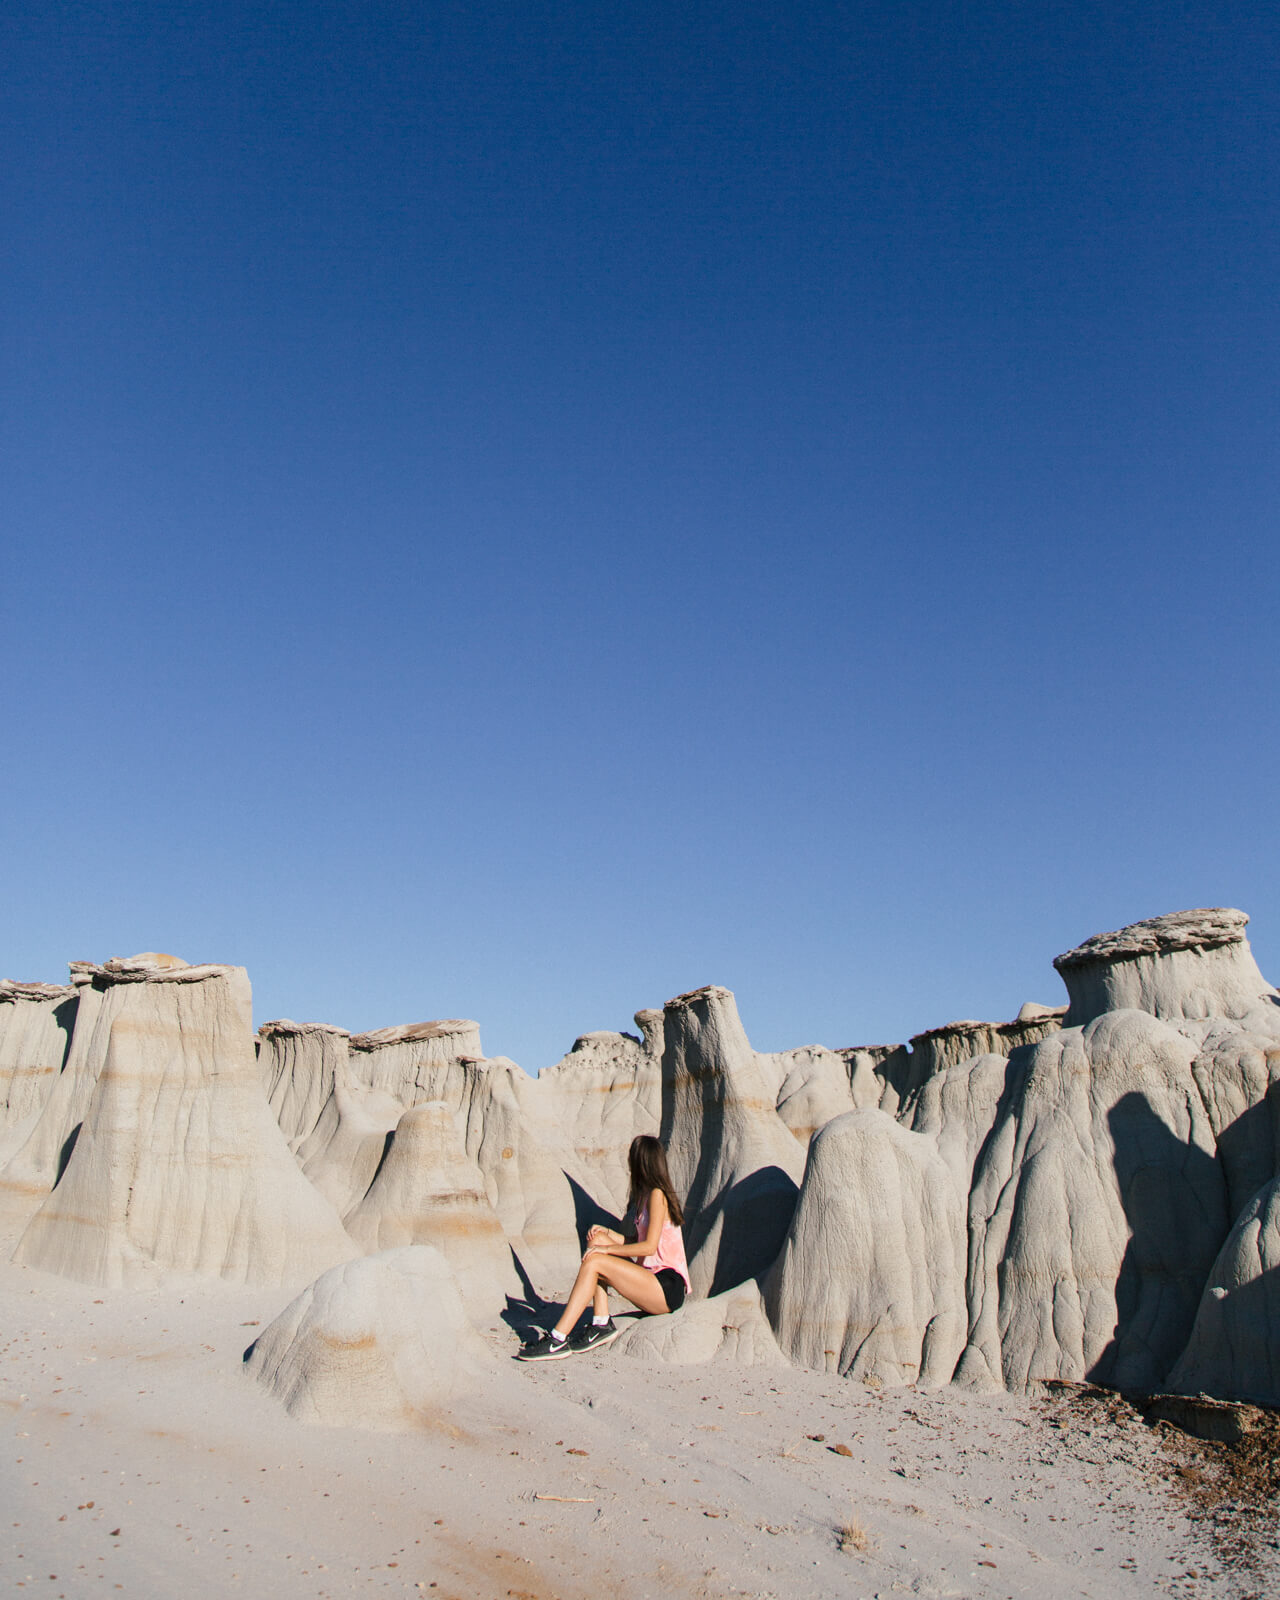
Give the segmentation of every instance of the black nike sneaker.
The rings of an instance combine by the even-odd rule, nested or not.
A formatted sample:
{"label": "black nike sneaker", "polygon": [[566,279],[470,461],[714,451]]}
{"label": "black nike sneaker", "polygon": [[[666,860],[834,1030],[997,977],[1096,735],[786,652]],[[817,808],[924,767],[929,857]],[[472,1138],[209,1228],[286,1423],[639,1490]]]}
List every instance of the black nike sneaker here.
{"label": "black nike sneaker", "polygon": [[568,1342],[574,1354],[580,1354],[607,1345],[617,1338],[622,1331],[611,1318],[605,1324],[600,1326],[590,1323],[579,1333],[571,1337]]}
{"label": "black nike sneaker", "polygon": [[570,1339],[554,1340],[549,1332],[540,1338],[525,1344],[516,1355],[516,1359],[524,1361],[534,1361],[563,1359],[572,1353]]}

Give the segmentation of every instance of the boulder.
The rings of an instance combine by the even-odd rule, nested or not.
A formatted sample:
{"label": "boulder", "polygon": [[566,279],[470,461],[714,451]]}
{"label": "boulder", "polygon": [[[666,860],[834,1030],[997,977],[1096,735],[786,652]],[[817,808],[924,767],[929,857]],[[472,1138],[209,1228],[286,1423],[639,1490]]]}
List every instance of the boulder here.
{"label": "boulder", "polygon": [[346,1218],[346,1228],[360,1249],[372,1254],[410,1245],[433,1245],[447,1260],[469,1313],[477,1318],[492,1317],[504,1308],[507,1294],[516,1294],[520,1287],[501,1225],[488,1199],[481,1170],[468,1158],[452,1114],[444,1102],[429,1102],[406,1111],[398,1123],[388,1152],[365,1197]]}
{"label": "boulder", "polygon": [[665,1005],[661,1137],[676,1190],[683,1198],[687,1219],[685,1238],[694,1294],[716,1295],[764,1272],[781,1246],[795,1206],[805,1153],[775,1110],[777,1086],[751,1049],[730,990],[711,986],[676,997]]}
{"label": "boulder", "polygon": [[485,1379],[494,1362],[470,1324],[460,1294],[444,1255],[429,1246],[410,1246],[365,1257],[330,1270],[309,1286],[264,1330],[247,1355],[247,1370],[298,1420],[325,1425],[393,1431],[411,1429],[431,1421],[452,1401]]}
{"label": "boulder", "polygon": [[1162,1019],[1243,1018],[1261,1009],[1274,1015],[1280,996],[1261,976],[1245,935],[1248,915],[1231,908],[1209,908],[1164,915],[1096,936],[1055,958],[1054,964],[1066,984],[1070,1002],[1065,1024],[1078,1027],[1107,1012],[1125,1009],[1141,1010]]}
{"label": "boulder", "polygon": [[1205,1394],[1220,1400],[1243,1401],[1280,1408],[1280,1181],[1278,1177],[1259,1189],[1239,1216],[1210,1271],[1187,1346],[1170,1375],[1169,1386],[1173,1392],[1189,1395]]}
{"label": "boulder", "polygon": [[303,1179],[263,1095],[254,1057],[249,983],[242,968],[210,965],[190,968],[171,958],[136,957],[89,969],[92,1037],[84,1058],[86,1073],[100,1050],[103,1057],[59,1181],[43,1201],[19,1240],[14,1260],[106,1288],[152,1284],[170,1275],[214,1276],[238,1283],[288,1286],[356,1253],[335,1214]]}
{"label": "boulder", "polygon": [[964,1265],[965,1261],[964,1201],[949,1169],[927,1137],[911,1132],[878,1108],[849,1111],[829,1123],[812,1138],[800,1196],[781,1253],[764,1281],[764,1302],[782,1353],[803,1366],[891,1385],[910,1383],[943,1384],[950,1380],[965,1339]]}

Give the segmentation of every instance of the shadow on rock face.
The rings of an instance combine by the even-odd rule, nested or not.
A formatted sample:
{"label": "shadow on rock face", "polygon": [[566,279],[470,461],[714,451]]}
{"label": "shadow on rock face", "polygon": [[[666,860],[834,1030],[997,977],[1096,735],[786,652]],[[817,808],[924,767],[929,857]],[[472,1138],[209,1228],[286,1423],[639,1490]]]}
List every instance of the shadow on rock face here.
{"label": "shadow on rock face", "polygon": [[733,1184],[718,1199],[710,1214],[692,1219],[689,1231],[693,1250],[706,1238],[718,1216],[724,1219],[716,1246],[715,1266],[707,1297],[717,1295],[740,1285],[773,1262],[783,1246],[799,1195],[798,1184],[778,1166],[765,1166]]}
{"label": "shadow on rock face", "polygon": [[1106,1115],[1114,1147],[1115,1174],[1130,1234],[1115,1287],[1116,1333],[1088,1374],[1089,1380],[1124,1390],[1150,1391],[1163,1384],[1189,1339],[1206,1279],[1230,1226],[1222,1168],[1216,1157],[1175,1136],[1152,1108],[1144,1094],[1126,1093]]}
{"label": "shadow on rock face", "polygon": [[564,1171],[564,1176],[570,1187],[575,1211],[575,1222],[580,1248],[585,1251],[588,1231],[594,1226],[602,1226],[622,1232],[622,1220],[607,1209],[590,1194],[568,1171]]}

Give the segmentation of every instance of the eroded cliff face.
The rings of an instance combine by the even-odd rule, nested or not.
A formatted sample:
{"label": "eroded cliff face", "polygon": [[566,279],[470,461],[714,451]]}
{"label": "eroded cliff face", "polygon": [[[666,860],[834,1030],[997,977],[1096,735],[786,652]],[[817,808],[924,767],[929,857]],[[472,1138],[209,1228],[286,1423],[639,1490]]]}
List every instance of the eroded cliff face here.
{"label": "eroded cliff face", "polygon": [[25,1169],[49,1178],[49,1189],[19,1240],[13,1258],[22,1263],[105,1287],[142,1286],[176,1275],[213,1276],[240,1283],[297,1284],[356,1252],[335,1214],[300,1173],[264,1095],[254,1054],[248,978],[241,968],[209,965],[192,968],[170,957],[142,956],[79,969],[100,1004],[86,1008],[93,1029],[89,1046],[74,1066],[82,1075],[65,1101],[55,1137],[77,1118],[58,1172],[34,1162]]}
{"label": "eroded cliff face", "polygon": [[1237,910],[1181,912],[1090,939],[1057,959],[1070,1007],[1027,1004],[1012,1022],[953,1022],[896,1045],[755,1052],[729,990],[712,985],[636,1013],[637,1033],[589,1032],[536,1080],[505,1059],[483,1057],[477,1024],[449,1018],[352,1035],[330,1024],[273,1021],[252,1035],[244,971],[154,954],[72,965],[69,986],[0,983],[0,1208],[22,1222],[16,1259],[89,1282],[130,1286],[190,1274],[242,1282],[313,1283],[265,1342],[254,1370],[288,1403],[316,1416],[345,1417],[342,1375],[325,1354],[328,1328],[365,1329],[384,1425],[400,1425],[434,1394],[411,1319],[424,1294],[450,1305],[437,1334],[456,1354],[468,1324],[567,1290],[591,1222],[621,1220],[627,1198],[626,1148],[637,1132],[659,1134],[681,1195],[694,1295],[687,1310],[628,1335],[627,1352],[646,1360],[791,1361],[881,1383],[948,1382],[1025,1390],[1048,1378],[1087,1379],[1142,1391],[1169,1385],[1280,1404],[1280,1320],[1273,1312],[1280,1168],[1280,996],[1257,972]]}

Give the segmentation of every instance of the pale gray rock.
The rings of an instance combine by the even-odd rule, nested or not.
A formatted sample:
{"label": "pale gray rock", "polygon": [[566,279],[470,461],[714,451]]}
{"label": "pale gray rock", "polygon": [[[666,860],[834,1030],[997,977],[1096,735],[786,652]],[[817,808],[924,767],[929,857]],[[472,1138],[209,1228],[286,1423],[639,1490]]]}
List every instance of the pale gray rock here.
{"label": "pale gray rock", "polygon": [[577,1271],[583,1242],[579,1222],[579,1197],[586,1192],[587,1174],[575,1171],[575,1155],[560,1130],[539,1113],[536,1082],[506,1057],[463,1062],[456,1114],[464,1127],[467,1152],[484,1174],[487,1193],[525,1270],[540,1288],[561,1292]]}
{"label": "pale gray rock", "polygon": [[296,1150],[315,1133],[321,1117],[334,1094],[335,1077],[340,1065],[347,1063],[349,1032],[330,1025],[279,1019],[264,1023],[258,1030],[258,1065],[265,1092],[290,1148]]}
{"label": "pale gray rock", "polygon": [[478,1023],[469,1020],[445,1019],[379,1029],[350,1036],[349,1047],[354,1082],[393,1096],[406,1108],[440,1098],[439,1088],[443,1076],[462,1058],[479,1058],[482,1054]]}
{"label": "pale gray rock", "polygon": [[788,1052],[779,1052],[773,1058],[779,1069],[779,1085],[776,1096],[777,1114],[796,1139],[805,1146],[816,1131],[835,1117],[855,1108],[856,1104],[851,1076],[844,1055],[815,1044]]}
{"label": "pale gray rock", "polygon": [[916,1100],[933,1079],[960,1064],[983,1056],[996,1055],[1004,1057],[1061,1029],[1066,1010],[1027,1001],[1013,1021],[1003,1023],[973,1020],[958,1020],[913,1036],[909,1044],[848,1048],[839,1052],[847,1063],[854,1105],[858,1108],[874,1106],[914,1126]]}
{"label": "pale gray rock", "polygon": [[970,1020],[959,1020],[912,1037],[911,1048],[916,1060],[913,1064],[909,1092],[919,1088],[933,1076],[961,1063],[983,1055],[1009,1056],[1014,1050],[1036,1042],[1060,1030],[1068,1008],[1052,1008],[1028,1002],[1020,1010],[1018,1017],[1013,1022],[999,1023]]}
{"label": "pale gray rock", "polygon": [[1026,1049],[1013,1051],[1010,1055],[984,1054],[960,1062],[928,1078],[910,1104],[908,1127],[931,1138],[952,1174],[961,1195],[969,1195],[975,1164],[994,1126],[1005,1094],[1021,1082],[1026,1070],[1029,1053]]}
{"label": "pale gray rock", "polygon": [[1243,912],[1227,907],[1178,912],[1137,923],[1118,931],[1102,934],[1055,958],[1054,963],[1067,986],[1070,1002],[1066,1023],[1077,1027],[1109,1011],[1134,1008],[1163,1019],[1242,1018],[1262,1007],[1273,1010],[1280,1002],[1280,995],[1261,977],[1244,932],[1249,918]]}
{"label": "pale gray rock", "polygon": [[905,1128],[886,1113],[869,1108],[847,1113],[826,1124],[812,1139],[799,1200],[779,1258],[764,1280],[764,1302],[781,1350],[800,1365],[892,1386],[906,1383],[943,1384],[950,1380],[965,1340],[965,1240],[963,1196],[931,1140]]}
{"label": "pale gray rock", "polygon": [[[445,1019],[351,1036],[350,1065],[357,1085],[387,1099],[378,1102],[388,1118],[395,1103],[403,1109],[435,1100],[447,1104],[463,1134],[466,1151],[484,1175],[486,1193],[525,1269],[543,1285],[554,1284],[576,1269],[580,1254],[577,1209],[567,1169],[574,1168],[574,1156],[563,1129],[540,1115],[533,1080],[506,1057],[483,1058],[476,1022]],[[375,1141],[367,1136],[361,1147],[362,1176]],[[361,1102],[361,1113],[367,1120],[375,1103],[370,1097]]]}
{"label": "pale gray rock", "polygon": [[451,1403],[487,1379],[495,1364],[471,1324],[445,1256],[429,1246],[410,1246],[365,1257],[329,1270],[302,1292],[257,1339],[247,1360],[247,1371],[298,1420],[324,1425],[392,1431],[413,1429],[433,1420]]}
{"label": "pale gray rock", "polygon": [[14,1260],[106,1288],[142,1286],[173,1276],[213,1276],[242,1284],[294,1284],[355,1253],[336,1216],[300,1174],[262,1092],[254,1057],[249,983],[242,968],[223,966],[181,967],[173,957],[118,959],[91,970],[91,990],[102,1002],[92,1017],[91,1054],[106,1046],[64,1172],[20,1237]]}
{"label": "pale gray rock", "polygon": [[331,1090],[314,1129],[297,1147],[296,1156],[305,1176],[343,1218],[364,1198],[383,1161],[396,1128],[406,1108],[392,1093],[355,1081],[349,1060],[336,1049],[330,1051]]}
{"label": "pale gray rock", "polygon": [[1160,1387],[1189,1334],[1201,1288],[1228,1228],[1227,1192],[1212,1127],[1191,1068],[1196,1045],[1174,1027],[1140,1011],[1121,1010],[1050,1036],[1027,1051],[977,1162],[969,1206],[969,1339],[957,1376],[966,1384],[1023,1391],[1041,1379],[1085,1380],[1148,1392]]}
{"label": "pale gray rock", "polygon": [[780,1351],[765,1313],[759,1287],[753,1279],[707,1300],[689,1300],[677,1313],[637,1318],[613,1346],[617,1354],[653,1364],[691,1365],[718,1362],[742,1366],[788,1367],[790,1363]]}
{"label": "pale gray rock", "polygon": [[777,1087],[749,1045],[731,991],[713,985],[669,1000],[664,1008],[661,1132],[672,1179],[686,1209],[685,1239],[694,1294],[715,1295],[763,1272],[781,1247],[795,1204],[805,1154],[775,1110]]}
{"label": "pale gray rock", "polygon": [[113,1015],[128,1003],[131,990],[105,981],[94,983],[95,966],[87,962],[70,963],[71,985],[76,995],[71,1037],[64,1064],[33,1118],[24,1119],[25,1138],[11,1150],[0,1175],[0,1202],[9,1213],[29,1217],[56,1183],[77,1137],[104,1061]]}
{"label": "pale gray rock", "polygon": [[1273,1179],[1253,1196],[1237,1220],[1211,1269],[1188,1344],[1169,1379],[1169,1389],[1185,1395],[1207,1394],[1221,1400],[1247,1401],[1280,1408],[1280,1179]]}
{"label": "pale gray rock", "polygon": [[1280,1077],[1280,1018],[1252,1013],[1242,1022],[1213,1018],[1199,1024],[1183,1020],[1177,1028],[1200,1046],[1191,1068],[1217,1142],[1218,1157],[1227,1180],[1229,1215],[1237,1217],[1252,1197],[1280,1168],[1280,1096],[1273,1089]]}
{"label": "pale gray rock", "polygon": [[892,1115],[897,1115],[901,1098],[901,1092],[909,1073],[910,1053],[905,1044],[848,1047],[836,1051],[845,1062],[854,1109],[878,1108]]}
{"label": "pale gray rock", "polygon": [[65,1063],[73,1030],[77,992],[76,987],[0,980],[0,1165],[25,1142]]}
{"label": "pale gray rock", "polygon": [[469,1158],[449,1107],[444,1102],[428,1102],[403,1113],[385,1158],[365,1197],[346,1218],[346,1229],[362,1251],[373,1253],[410,1245],[434,1245],[448,1261],[468,1311],[473,1317],[492,1317],[504,1309],[507,1296],[517,1294],[520,1287],[500,1222],[486,1195],[483,1174]]}
{"label": "pale gray rock", "polygon": [[661,1094],[661,1012],[637,1012],[636,1022],[648,1031],[644,1037],[601,1031],[580,1036],[564,1059],[539,1073],[533,1093],[525,1097],[538,1110],[546,1139],[552,1132],[571,1147],[577,1167],[592,1197],[619,1218],[626,1207],[629,1187],[628,1148],[637,1133],[658,1134],[660,1123]]}

